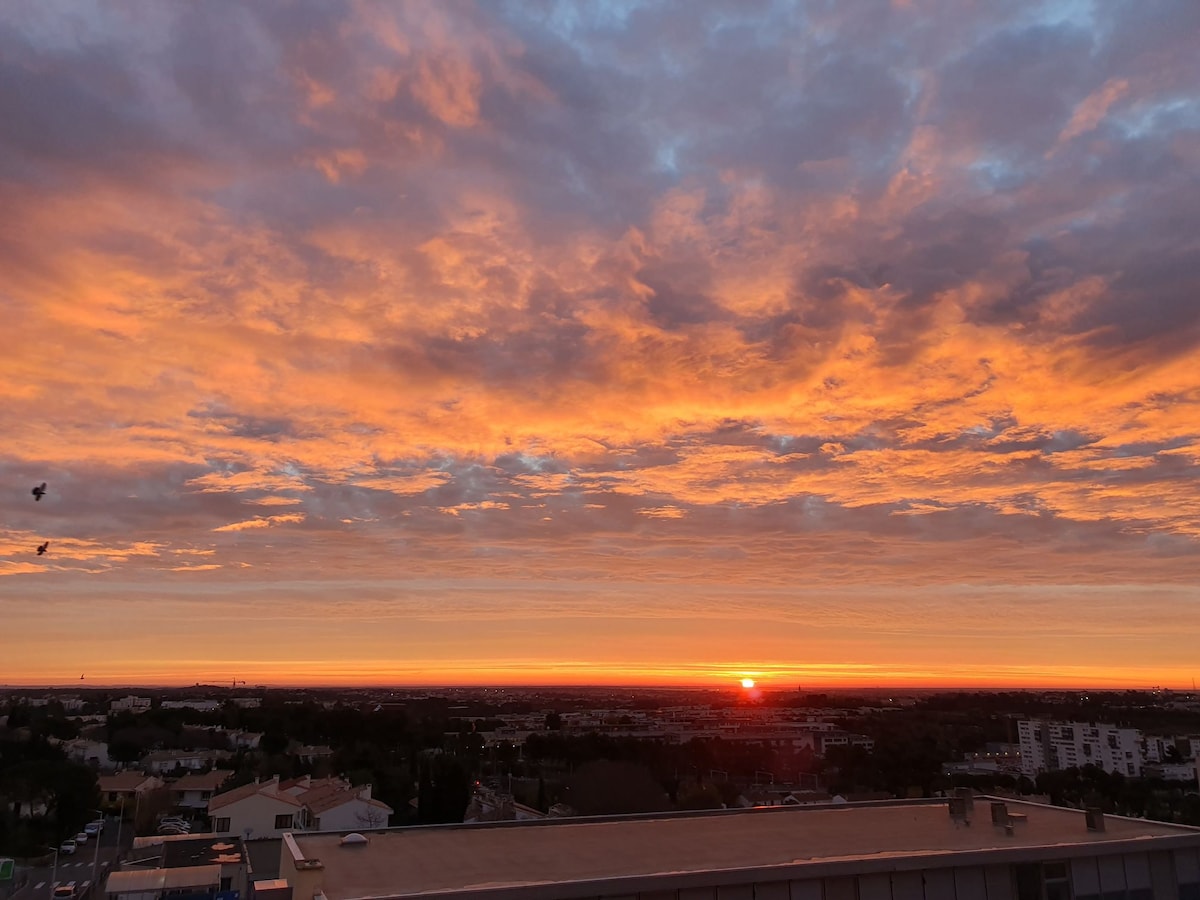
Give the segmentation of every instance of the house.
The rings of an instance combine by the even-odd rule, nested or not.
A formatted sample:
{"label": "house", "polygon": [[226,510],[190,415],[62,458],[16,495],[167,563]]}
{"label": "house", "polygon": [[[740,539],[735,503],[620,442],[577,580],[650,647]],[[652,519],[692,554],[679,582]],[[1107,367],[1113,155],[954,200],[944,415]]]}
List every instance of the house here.
{"label": "house", "polygon": [[147,697],[137,697],[132,695],[121,699],[110,701],[110,712],[117,713],[115,712],[127,711],[135,713],[142,713],[151,709],[152,703],[152,699]]}
{"label": "house", "polygon": [[288,831],[311,830],[364,829],[386,827],[393,812],[391,807],[371,796],[372,785],[355,786],[340,778],[311,779],[310,775],[281,782],[277,776],[268,781],[252,783],[212,797],[208,804],[213,832],[221,834],[240,834],[257,839],[278,837]]}
{"label": "house", "polygon": [[211,797],[207,806],[213,832],[219,834],[235,834],[257,839],[281,837],[284,832],[295,830],[302,805],[294,795],[280,790],[280,779],[276,776],[267,781],[250,783]]}
{"label": "house", "polygon": [[161,709],[190,709],[203,712],[212,712],[220,710],[222,706],[221,701],[206,699],[184,699],[182,700],[165,700],[161,702]]}
{"label": "house", "polygon": [[353,830],[386,828],[393,810],[389,805],[371,797],[372,785],[352,786],[344,782],[340,784],[320,786],[300,794],[297,799],[303,804],[299,825],[309,830]]}
{"label": "house", "polygon": [[206,810],[210,799],[235,774],[229,770],[215,769],[206,773],[197,773],[189,772],[173,782],[169,787],[175,797],[175,806],[188,810]]}
{"label": "house", "polygon": [[331,748],[327,746],[308,746],[302,745],[293,749],[289,749],[289,753],[297,757],[305,764],[312,764],[318,760],[332,758],[333,752]]}
{"label": "house", "polygon": [[191,771],[204,770],[231,759],[232,754],[226,750],[167,750],[155,751],[147,755],[142,761],[143,767],[156,774],[170,773],[182,768]]}
{"label": "house", "polygon": [[464,822],[517,821],[525,821],[545,818],[546,814],[534,808],[515,800],[511,794],[486,788],[477,788],[464,814]]}
{"label": "house", "polygon": [[110,873],[105,885],[105,893],[113,900],[149,900],[165,896],[215,897],[221,895],[217,892],[229,892],[226,896],[246,896],[251,868],[245,845],[240,838],[211,835],[142,836],[135,839],[122,864],[123,870]]}
{"label": "house", "polygon": [[89,740],[84,738],[79,738],[65,742],[62,746],[68,758],[74,761],[83,763],[99,769],[111,769],[115,767],[115,762],[108,756],[108,746],[107,742]]}
{"label": "house", "polygon": [[137,798],[149,791],[162,788],[165,784],[162,778],[149,774],[138,772],[126,771],[111,775],[100,775],[97,780],[102,802],[109,804],[116,804],[122,802],[135,802]]}

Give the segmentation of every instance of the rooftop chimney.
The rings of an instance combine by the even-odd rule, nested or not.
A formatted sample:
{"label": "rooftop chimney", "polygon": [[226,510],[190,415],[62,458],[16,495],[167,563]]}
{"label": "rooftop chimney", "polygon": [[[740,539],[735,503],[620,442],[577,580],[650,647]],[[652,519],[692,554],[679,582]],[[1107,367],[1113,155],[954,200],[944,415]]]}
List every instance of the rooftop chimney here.
{"label": "rooftop chimney", "polygon": [[967,801],[961,797],[956,796],[948,798],[948,809],[951,819],[956,823],[960,822],[969,824]]}
{"label": "rooftop chimney", "polygon": [[1102,809],[1098,807],[1087,807],[1085,810],[1085,819],[1088,832],[1105,832],[1106,828],[1105,821]]}
{"label": "rooftop chimney", "polygon": [[1002,801],[992,801],[990,805],[991,811],[991,819],[993,825],[1002,826],[1009,824],[1009,817],[1006,803]]}

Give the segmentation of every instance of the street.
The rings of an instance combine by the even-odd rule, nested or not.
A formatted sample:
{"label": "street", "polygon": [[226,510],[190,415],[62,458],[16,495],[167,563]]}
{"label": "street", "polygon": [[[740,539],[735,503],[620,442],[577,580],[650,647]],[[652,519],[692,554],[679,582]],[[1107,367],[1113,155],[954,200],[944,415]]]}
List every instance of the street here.
{"label": "street", "polygon": [[[13,882],[22,886],[13,891],[9,900],[49,900],[55,881],[62,883],[75,882],[81,898],[93,892],[96,880],[102,882],[113,861],[118,856],[116,822],[107,822],[104,833],[100,836],[98,854],[94,838],[84,845],[80,846],[74,855],[59,855],[56,876],[53,865],[33,868],[18,867]],[[127,825],[125,831],[127,836],[130,830]],[[83,882],[88,882],[86,890]]]}

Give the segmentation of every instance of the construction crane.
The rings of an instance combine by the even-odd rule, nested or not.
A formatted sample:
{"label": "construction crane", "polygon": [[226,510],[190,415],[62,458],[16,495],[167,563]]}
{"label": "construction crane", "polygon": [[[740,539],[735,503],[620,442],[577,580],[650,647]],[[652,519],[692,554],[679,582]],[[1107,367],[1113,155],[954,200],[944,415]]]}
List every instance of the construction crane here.
{"label": "construction crane", "polygon": [[238,685],[244,685],[247,683],[243,680],[239,680],[235,679],[232,682],[231,689],[235,690]]}

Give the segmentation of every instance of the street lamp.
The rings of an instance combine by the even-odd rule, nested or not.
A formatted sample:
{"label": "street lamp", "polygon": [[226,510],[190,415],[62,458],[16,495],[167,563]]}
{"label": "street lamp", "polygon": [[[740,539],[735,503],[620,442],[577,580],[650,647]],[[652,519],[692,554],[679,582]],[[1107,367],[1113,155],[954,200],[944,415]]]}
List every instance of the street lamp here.
{"label": "street lamp", "polygon": [[49,886],[48,896],[52,898],[57,879],[57,867],[59,852],[59,848],[46,845],[46,848],[52,850],[54,854],[54,858],[52,876]]}
{"label": "street lamp", "polygon": [[95,844],[94,857],[92,866],[91,881],[94,890],[96,879],[99,849],[102,836],[103,822],[104,813],[101,810],[95,809],[91,811],[100,817],[101,825],[95,836]]}

